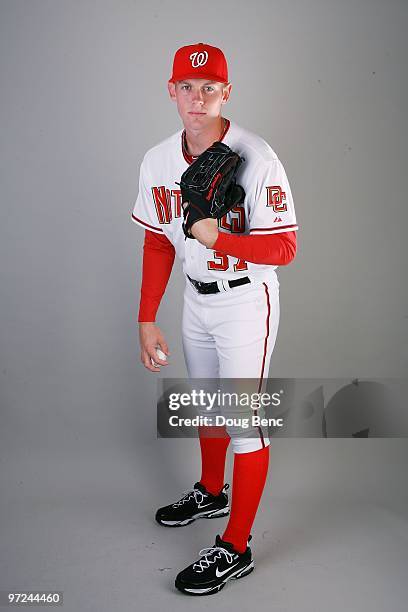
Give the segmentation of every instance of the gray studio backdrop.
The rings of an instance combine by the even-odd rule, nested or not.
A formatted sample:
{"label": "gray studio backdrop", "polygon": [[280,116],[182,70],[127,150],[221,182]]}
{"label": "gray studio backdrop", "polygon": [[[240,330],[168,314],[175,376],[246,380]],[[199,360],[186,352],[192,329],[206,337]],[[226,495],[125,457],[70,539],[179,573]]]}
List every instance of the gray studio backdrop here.
{"label": "gray studio backdrop", "polygon": [[[156,529],[151,517],[156,505],[168,502],[198,478],[199,460],[196,441],[156,440],[155,399],[157,377],[139,363],[137,318],[144,232],[130,220],[137,192],[139,165],[146,150],[182,127],[166,88],[174,52],[180,45],[201,41],[222,47],[229,59],[232,96],[224,115],[266,138],[283,162],[291,183],[299,225],[297,261],[280,271],[282,316],[270,374],[279,377],[401,377],[407,373],[407,211],[406,180],[407,104],[406,41],[408,3],[401,0],[224,1],[200,3],[123,0],[0,0],[0,184],[1,188],[0,247],[0,402],[0,519],[3,534],[0,549],[0,589],[51,588],[65,590],[65,610],[131,610],[136,599],[141,609],[189,605],[180,597],[169,602],[173,573],[213,540],[213,527],[205,525],[210,541],[191,529],[188,538]],[[402,610],[405,585],[400,574],[407,561],[399,531],[407,523],[406,440],[278,440],[272,449],[271,470],[254,540],[262,563],[269,562],[272,537],[275,565],[305,554],[302,571],[311,593],[302,610],[337,609],[332,599],[337,588],[353,592],[355,610],[380,610],[388,594],[389,609]],[[324,590],[309,564],[312,544],[321,537],[318,517],[323,498],[336,501],[339,494],[351,500],[375,501],[395,524],[382,526],[393,540],[381,541],[367,537],[363,548],[355,528],[336,559],[342,570]],[[177,261],[157,319],[171,349],[171,364],[157,376],[185,377],[180,332],[184,279]],[[285,586],[288,573],[282,565],[275,609],[299,609],[296,590]],[[364,556],[366,572],[344,575],[346,561],[361,561]],[[240,597],[254,595],[254,582],[235,588]],[[380,560],[374,571],[370,562],[386,551],[386,579]],[[348,511],[337,504],[337,518],[347,526]],[[295,514],[302,501],[309,504],[305,513]],[[359,580],[371,591],[358,590]],[[270,594],[258,589],[266,603]]]}

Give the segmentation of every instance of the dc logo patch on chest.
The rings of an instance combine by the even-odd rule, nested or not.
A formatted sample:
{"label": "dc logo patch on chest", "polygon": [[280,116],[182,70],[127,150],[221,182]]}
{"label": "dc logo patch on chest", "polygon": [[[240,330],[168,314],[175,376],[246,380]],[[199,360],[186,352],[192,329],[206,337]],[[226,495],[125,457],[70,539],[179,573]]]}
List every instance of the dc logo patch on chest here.
{"label": "dc logo patch on chest", "polygon": [[282,189],[279,185],[273,186],[266,186],[267,196],[267,207],[271,207],[274,212],[283,212],[287,211],[286,193]]}

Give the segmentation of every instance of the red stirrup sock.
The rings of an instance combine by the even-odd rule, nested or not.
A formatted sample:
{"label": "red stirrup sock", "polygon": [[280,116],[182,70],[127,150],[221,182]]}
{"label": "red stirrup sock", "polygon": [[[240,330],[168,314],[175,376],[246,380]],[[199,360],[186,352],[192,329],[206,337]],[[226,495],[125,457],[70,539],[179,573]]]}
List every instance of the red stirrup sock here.
{"label": "red stirrup sock", "polygon": [[247,541],[251,530],[264,488],[268,471],[269,457],[269,446],[256,451],[248,453],[234,453],[233,481],[231,511],[229,521],[222,537],[222,540],[232,543],[237,552],[241,553],[245,551],[247,546]]}
{"label": "red stirrup sock", "polygon": [[218,495],[223,487],[224,483],[224,475],[227,449],[230,442],[230,438],[226,430],[225,426],[198,426],[200,442],[202,465],[202,472],[200,482],[208,491],[214,495]]}

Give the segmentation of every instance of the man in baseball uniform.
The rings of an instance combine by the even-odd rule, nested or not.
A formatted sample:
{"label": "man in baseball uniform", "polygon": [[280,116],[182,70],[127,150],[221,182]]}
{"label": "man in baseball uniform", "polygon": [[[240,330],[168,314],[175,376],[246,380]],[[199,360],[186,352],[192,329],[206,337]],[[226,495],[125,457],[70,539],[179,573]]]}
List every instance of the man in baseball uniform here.
{"label": "man in baseball uniform", "polygon": [[[168,83],[169,97],[176,103],[184,128],[152,148],[145,154],[140,170],[139,192],[132,216],[133,220],[144,229],[144,251],[139,318],[141,361],[150,372],[157,372],[168,363],[169,348],[163,333],[155,323],[156,314],[170,275],[176,254],[181,260],[186,280],[182,321],[182,342],[189,378],[231,379],[252,378],[258,391],[267,377],[279,323],[279,285],[275,268],[290,263],[295,257],[297,224],[291,191],[284,167],[273,150],[263,139],[224,117],[221,113],[231,94],[226,58],[221,50],[207,44],[199,43],[179,48],[174,57],[172,75]],[[162,525],[170,527],[187,525],[198,518],[214,518],[229,515],[229,520],[221,536],[217,534],[214,545],[200,551],[199,559],[179,573],[175,583],[177,588],[186,594],[205,595],[219,591],[229,579],[244,577],[253,570],[254,564],[249,544],[251,530],[266,481],[269,459],[269,440],[263,427],[253,426],[244,436],[238,435],[236,427],[210,425],[198,427],[202,465],[201,477],[181,499],[158,510],[155,519]],[[191,228],[192,238],[186,238],[183,229],[183,207],[179,184],[181,175],[195,159],[216,141],[224,143],[244,159],[237,173],[237,181],[245,191],[245,198],[220,220],[208,218],[195,222]],[[234,453],[232,497],[230,512],[224,477],[226,453],[230,442]]]}

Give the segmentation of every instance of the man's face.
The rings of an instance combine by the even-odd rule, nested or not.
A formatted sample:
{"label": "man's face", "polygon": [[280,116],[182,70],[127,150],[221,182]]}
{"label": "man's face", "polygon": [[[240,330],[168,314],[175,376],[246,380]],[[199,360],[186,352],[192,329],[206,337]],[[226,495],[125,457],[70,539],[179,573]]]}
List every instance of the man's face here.
{"label": "man's face", "polygon": [[220,117],[222,105],[226,103],[230,95],[231,85],[203,79],[186,79],[188,80],[178,81],[174,84],[169,82],[168,87],[170,96],[177,104],[178,111],[185,127],[194,130],[200,130],[211,124],[215,118]]}

